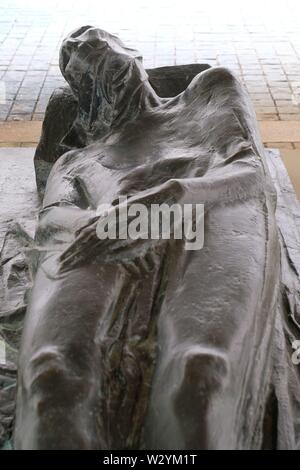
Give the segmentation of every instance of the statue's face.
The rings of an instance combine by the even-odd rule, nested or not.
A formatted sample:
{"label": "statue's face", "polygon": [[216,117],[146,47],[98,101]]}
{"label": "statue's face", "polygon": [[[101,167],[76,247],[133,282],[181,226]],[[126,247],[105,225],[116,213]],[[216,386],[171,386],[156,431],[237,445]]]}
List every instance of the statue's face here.
{"label": "statue's face", "polygon": [[60,64],[61,72],[74,90],[78,92],[80,87],[84,86],[83,80],[97,76],[101,72],[102,80],[108,84],[112,81],[113,77],[120,73],[127,70],[131,62],[135,60],[141,61],[141,57],[138,51],[129,48],[124,45],[120,39],[102,30],[89,26],[85,26],[73,32],[64,40],[60,54]]}

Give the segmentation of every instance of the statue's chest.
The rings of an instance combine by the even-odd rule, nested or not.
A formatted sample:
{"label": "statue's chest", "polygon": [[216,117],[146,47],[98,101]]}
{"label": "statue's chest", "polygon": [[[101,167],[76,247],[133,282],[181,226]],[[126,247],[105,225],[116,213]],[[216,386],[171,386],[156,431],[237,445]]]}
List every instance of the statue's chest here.
{"label": "statue's chest", "polygon": [[103,150],[101,159],[101,163],[105,166],[117,169],[128,169],[143,165],[151,165],[158,161],[165,159],[196,155],[199,150],[199,146],[197,143],[198,137],[188,136],[180,129],[174,126],[171,127],[162,125],[144,132],[137,129],[136,135],[132,134],[129,138],[116,144],[106,145]]}

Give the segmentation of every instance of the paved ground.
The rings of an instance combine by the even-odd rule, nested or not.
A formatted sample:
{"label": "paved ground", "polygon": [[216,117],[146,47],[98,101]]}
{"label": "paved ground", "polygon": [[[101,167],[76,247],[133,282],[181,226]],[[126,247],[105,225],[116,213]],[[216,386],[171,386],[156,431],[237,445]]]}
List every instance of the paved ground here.
{"label": "paved ground", "polygon": [[259,120],[279,120],[300,121],[300,0],[253,0],[246,2],[231,0],[203,2],[199,0],[153,0],[115,1],[88,0],[80,1],[64,0],[59,1],[41,0],[0,0],[0,120],[41,120],[48,100],[52,90],[63,82],[58,66],[58,56],[61,40],[69,31],[83,24],[93,24],[117,34],[129,45],[133,45],[142,51],[146,67],[194,62],[203,62],[226,65],[235,71],[244,81],[252,97]]}

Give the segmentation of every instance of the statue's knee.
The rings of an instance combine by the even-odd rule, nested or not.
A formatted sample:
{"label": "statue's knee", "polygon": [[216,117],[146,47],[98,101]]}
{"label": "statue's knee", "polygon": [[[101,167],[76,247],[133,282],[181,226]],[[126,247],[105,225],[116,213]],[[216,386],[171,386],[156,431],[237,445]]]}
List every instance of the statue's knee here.
{"label": "statue's knee", "polygon": [[23,374],[25,386],[29,399],[33,398],[39,412],[46,410],[51,406],[69,406],[74,405],[74,402],[79,402],[86,394],[87,381],[84,380],[84,375],[80,376],[74,372],[72,366],[67,359],[65,355],[60,352],[57,348],[51,347],[44,347],[32,355],[27,365],[24,369]]}
{"label": "statue's knee", "polygon": [[42,391],[50,391],[53,385],[57,386],[59,382],[67,380],[67,372],[63,355],[53,348],[43,348],[32,355],[28,364],[27,370],[28,378],[28,387],[31,392]]}
{"label": "statue's knee", "polygon": [[[218,352],[196,349],[186,353],[183,359],[183,374],[179,389],[176,395],[179,401],[181,396],[185,402],[188,403],[189,399],[193,400],[193,398],[203,403],[208,403],[213,395],[221,391],[227,385],[229,374],[229,367],[227,358]],[[190,402],[191,407],[195,405],[195,403]]]}

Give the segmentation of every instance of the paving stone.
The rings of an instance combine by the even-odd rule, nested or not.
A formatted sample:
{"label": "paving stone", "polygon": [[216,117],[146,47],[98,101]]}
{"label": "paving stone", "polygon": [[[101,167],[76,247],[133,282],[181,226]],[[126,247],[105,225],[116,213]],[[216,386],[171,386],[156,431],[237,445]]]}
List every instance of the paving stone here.
{"label": "paving stone", "polygon": [[29,100],[35,102],[38,97],[40,93],[40,90],[38,89],[29,89],[28,91],[21,88],[20,88],[16,96],[16,99],[17,101],[22,100]]}
{"label": "paving stone", "polygon": [[277,111],[275,106],[274,105],[272,106],[256,106],[255,109],[257,113],[272,114],[272,113],[276,114]]}
{"label": "paving stone", "polygon": [[[300,74],[296,74],[290,75],[292,74],[287,74],[287,77],[290,83],[291,81],[291,83],[295,82],[299,83],[300,81]],[[299,71],[300,73],[300,70]]]}
{"label": "paving stone", "polygon": [[46,109],[47,105],[47,102],[42,102],[38,101],[35,108],[35,112],[38,113],[44,113]]}
{"label": "paving stone", "polygon": [[250,94],[255,93],[267,93],[270,91],[268,86],[267,83],[261,84],[261,86],[257,85],[252,85],[248,82],[249,83],[245,83],[245,85],[247,89]]}
{"label": "paving stone", "polygon": [[44,117],[44,113],[34,113],[32,117],[32,121],[43,121]]}
{"label": "paving stone", "polygon": [[[269,109],[274,107],[274,103],[272,99],[268,100],[258,100],[260,101],[253,100],[251,97],[251,100],[256,110],[261,113],[262,111],[262,109],[264,113],[266,109]],[[273,111],[276,112],[276,111],[277,110]]]}
{"label": "paving stone", "polygon": [[278,105],[277,107],[279,114],[300,114],[300,108],[286,105],[288,106],[280,106]]}
{"label": "paving stone", "polygon": [[0,146],[1,148],[6,147],[21,147],[21,143],[19,142],[0,142]]}
{"label": "paving stone", "polygon": [[[258,0],[243,3],[243,8],[234,10],[234,18],[230,13],[232,0],[226,1],[226,8],[215,9],[210,1],[205,4],[192,0],[186,5],[180,0],[165,1],[157,0],[143,0],[127,3],[125,9],[121,0],[103,3],[98,0],[86,0],[84,4],[70,0],[55,3],[55,15],[52,0],[44,0],[30,9],[26,3],[19,0],[1,0],[0,35],[0,80],[4,80],[7,86],[7,93],[10,100],[32,102],[27,109],[23,107],[21,114],[12,110],[14,116],[29,114],[30,118],[38,120],[42,118],[46,102],[54,89],[64,83],[58,65],[58,56],[61,40],[70,31],[81,24],[97,24],[118,35],[130,46],[141,48],[147,67],[194,62],[202,62],[230,67],[234,73],[242,79],[251,95],[259,116],[267,120],[278,120],[278,109],[282,120],[288,120],[291,115],[295,121],[300,112],[295,105],[300,94],[300,1],[279,2],[276,6],[277,15],[272,15],[273,8]],[[0,120],[8,118],[4,110],[0,111]]]}
{"label": "paving stone", "polygon": [[293,149],[294,147],[293,143],[287,142],[272,142],[270,143],[265,143],[265,146],[269,148],[287,149]]}
{"label": "paving stone", "polygon": [[9,121],[30,121],[31,119],[31,114],[29,114],[29,112],[22,114],[18,114],[13,110],[14,111],[10,113],[7,119]]}
{"label": "paving stone", "polygon": [[257,112],[256,114],[259,121],[277,121],[279,120],[279,116],[277,114],[273,113],[261,113]]}
{"label": "paving stone", "polygon": [[30,147],[28,148],[36,147],[36,142],[22,142],[21,144],[20,142],[20,147],[26,148]]}
{"label": "paving stone", "polygon": [[1,121],[5,121],[7,118],[9,114],[10,108],[10,106],[6,106],[2,105],[0,107],[0,119]]}
{"label": "paving stone", "polygon": [[292,92],[280,92],[272,91],[272,96],[276,102],[276,100],[286,100],[290,102],[291,102],[292,98]]}
{"label": "paving stone", "polygon": [[300,121],[300,113],[296,114],[289,114],[281,113],[279,114],[280,120],[285,121]]}
{"label": "paving stone", "polygon": [[33,111],[34,105],[34,101],[32,100],[21,100],[19,101],[15,101],[12,107],[11,112],[13,114],[25,114],[30,113]]}

